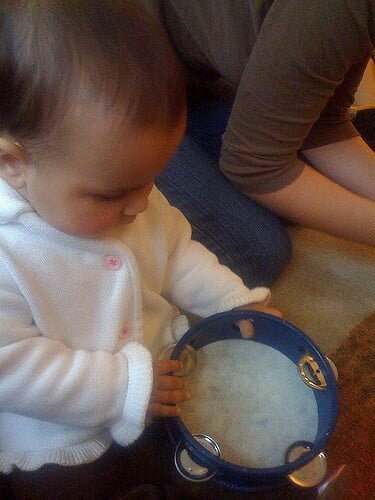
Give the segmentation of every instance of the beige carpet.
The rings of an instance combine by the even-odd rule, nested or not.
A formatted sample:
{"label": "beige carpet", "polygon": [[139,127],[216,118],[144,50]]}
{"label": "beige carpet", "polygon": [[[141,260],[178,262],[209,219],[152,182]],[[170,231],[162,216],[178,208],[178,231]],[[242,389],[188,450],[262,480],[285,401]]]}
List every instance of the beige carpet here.
{"label": "beige carpet", "polygon": [[291,263],[273,288],[273,304],[283,312],[285,318],[293,323],[312,338],[327,354],[334,351],[348,334],[350,330],[360,323],[362,319],[375,310],[375,248],[341,240],[320,232],[298,227],[290,227],[294,251]]}

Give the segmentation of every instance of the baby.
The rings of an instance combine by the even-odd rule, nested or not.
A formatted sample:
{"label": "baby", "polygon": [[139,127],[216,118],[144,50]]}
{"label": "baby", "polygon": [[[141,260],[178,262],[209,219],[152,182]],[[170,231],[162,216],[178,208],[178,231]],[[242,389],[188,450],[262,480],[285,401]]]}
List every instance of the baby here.
{"label": "baby", "polygon": [[176,403],[188,399],[182,378],[171,374],[180,368],[180,361],[156,361],[160,352],[186,332],[187,324],[177,308],[203,317],[239,306],[268,311],[269,290],[261,287],[251,290],[199,243],[192,241],[189,223],[154,187],[153,181],[175,153],[184,132],[186,114],[182,77],[172,49],[163,35],[143,11],[122,0],[8,0],[0,3],[0,177],[0,449],[0,472],[9,474],[16,468],[30,472],[48,463],[71,468],[97,460],[115,442],[124,447],[134,442],[144,430],[146,415],[171,416],[180,414]]}

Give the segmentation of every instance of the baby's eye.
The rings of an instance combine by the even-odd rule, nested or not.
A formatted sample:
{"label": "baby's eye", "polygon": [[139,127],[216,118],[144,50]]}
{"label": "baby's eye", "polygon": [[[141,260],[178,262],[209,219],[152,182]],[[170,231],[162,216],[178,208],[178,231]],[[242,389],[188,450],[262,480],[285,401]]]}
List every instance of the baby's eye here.
{"label": "baby's eye", "polygon": [[97,200],[105,202],[114,202],[119,200],[123,198],[124,196],[125,195],[121,193],[121,194],[112,195],[110,194],[94,194],[93,197],[94,198]]}

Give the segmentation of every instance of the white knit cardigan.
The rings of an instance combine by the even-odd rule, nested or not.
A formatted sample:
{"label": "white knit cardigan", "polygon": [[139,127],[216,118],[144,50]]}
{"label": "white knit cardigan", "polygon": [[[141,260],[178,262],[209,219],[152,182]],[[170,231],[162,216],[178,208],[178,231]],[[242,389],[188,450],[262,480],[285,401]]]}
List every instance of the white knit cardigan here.
{"label": "white knit cardigan", "polygon": [[[160,192],[154,189],[151,195],[149,208],[130,225],[116,227],[98,239],[85,239],[65,234],[48,225],[21,196],[4,182],[0,182],[0,472],[10,472],[15,465],[23,470],[33,470],[46,463],[69,465],[91,462],[104,453],[113,440],[122,445],[131,444],[142,432],[152,384],[152,360],[163,348],[186,330],[187,326],[176,314],[176,306],[197,315],[205,316],[249,303],[269,300],[269,290],[265,288],[247,289],[239,278],[217,261],[216,257],[200,244],[192,240],[189,223],[176,208],[172,208]],[[184,326],[175,332],[177,323]]]}

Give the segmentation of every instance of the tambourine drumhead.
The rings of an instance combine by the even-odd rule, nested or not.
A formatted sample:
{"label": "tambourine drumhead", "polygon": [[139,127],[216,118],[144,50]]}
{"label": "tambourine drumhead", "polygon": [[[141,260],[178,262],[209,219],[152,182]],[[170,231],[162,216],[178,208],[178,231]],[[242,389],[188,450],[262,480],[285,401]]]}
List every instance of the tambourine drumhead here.
{"label": "tambourine drumhead", "polygon": [[[281,485],[287,481],[308,485],[321,480],[325,458],[322,453],[336,422],[338,411],[337,387],[334,374],[329,362],[314,343],[302,332],[285,320],[255,311],[229,311],[201,320],[185,333],[171,353],[171,359],[182,359],[188,345],[196,350],[197,366],[190,374],[185,371],[187,387],[193,398],[182,405],[182,416],[165,420],[170,437],[177,445],[175,451],[175,462],[180,474],[187,478],[194,476],[194,481],[205,480],[210,477],[229,487],[253,491],[267,489]],[[252,322],[255,336],[247,340],[241,338],[237,323],[240,319]],[[221,453],[216,455],[199,443],[198,437],[203,436],[214,443]],[[207,471],[202,477],[197,477],[198,468],[181,459],[185,448],[192,461]],[[315,459],[318,455],[321,459],[317,467]]]}
{"label": "tambourine drumhead", "polygon": [[210,436],[220,446],[222,459],[233,464],[254,468],[278,467],[284,464],[287,450],[293,444],[300,441],[315,443],[318,427],[318,409],[313,387],[309,387],[301,378],[296,364],[279,351],[267,345],[249,340],[229,339],[211,343],[197,350],[197,365],[185,378],[187,389],[192,395],[191,400],[181,405],[182,411],[181,419],[191,434],[202,434]]}

